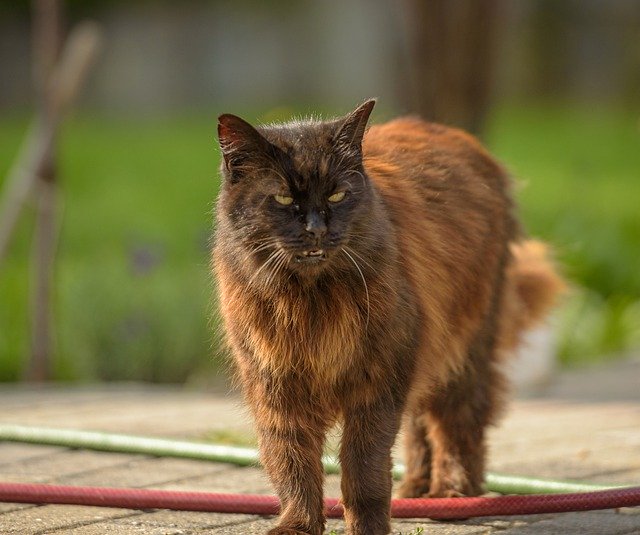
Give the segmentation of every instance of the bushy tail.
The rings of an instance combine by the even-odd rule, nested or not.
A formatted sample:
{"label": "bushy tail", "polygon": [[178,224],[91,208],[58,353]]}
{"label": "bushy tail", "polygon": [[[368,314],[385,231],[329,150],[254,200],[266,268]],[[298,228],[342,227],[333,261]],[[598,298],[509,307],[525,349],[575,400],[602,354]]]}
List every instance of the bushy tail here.
{"label": "bushy tail", "polygon": [[527,240],[511,244],[512,261],[507,271],[506,284],[500,329],[500,345],[502,350],[511,351],[518,346],[523,332],[540,322],[545,318],[561,293],[566,290],[566,284],[557,271],[549,255],[548,248],[544,243],[533,240]]}

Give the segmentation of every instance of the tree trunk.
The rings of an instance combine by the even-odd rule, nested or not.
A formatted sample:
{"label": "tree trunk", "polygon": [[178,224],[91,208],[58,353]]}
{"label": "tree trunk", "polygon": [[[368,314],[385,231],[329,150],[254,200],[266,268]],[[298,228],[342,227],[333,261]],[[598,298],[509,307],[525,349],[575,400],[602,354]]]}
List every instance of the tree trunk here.
{"label": "tree trunk", "polygon": [[404,16],[407,36],[408,73],[404,97],[407,108],[425,119],[461,127],[475,134],[482,134],[490,102],[499,30],[501,26],[501,12],[502,0],[405,0]]}

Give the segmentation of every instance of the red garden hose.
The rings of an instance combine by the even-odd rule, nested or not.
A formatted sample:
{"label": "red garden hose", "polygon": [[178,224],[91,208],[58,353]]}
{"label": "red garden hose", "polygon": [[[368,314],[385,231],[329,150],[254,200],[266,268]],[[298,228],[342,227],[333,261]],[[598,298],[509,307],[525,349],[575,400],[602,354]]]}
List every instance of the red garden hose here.
{"label": "red garden hose", "polygon": [[[463,519],[473,517],[565,512],[640,506],[640,487],[608,488],[592,484],[563,482],[492,474],[487,474],[487,487],[509,495],[494,497],[485,497],[422,499],[399,499],[392,502],[392,516],[399,518]],[[160,490],[65,486],[25,483],[0,483],[0,502],[12,502],[42,504],[68,504],[140,509],[162,509],[267,515],[278,514],[279,500],[274,496],[203,493]],[[227,446],[76,430],[67,430],[0,424],[0,440],[92,449],[102,451],[113,451],[226,462],[238,465],[255,465],[258,459],[256,450]],[[328,517],[341,517],[344,510],[337,499],[327,499],[325,503]],[[338,467],[335,461],[325,460],[326,472],[337,473]],[[398,476],[403,470],[397,466],[393,473]]]}
{"label": "red garden hose", "polygon": [[[136,489],[48,485],[44,484],[0,483],[0,501],[7,502],[47,504],[67,504],[138,509],[158,508],[175,510],[266,515],[276,515],[279,509],[279,501],[275,496]],[[465,519],[473,517],[570,512],[640,506],[640,487],[629,487],[594,492],[546,495],[416,499],[394,499],[391,505],[391,516],[397,518]],[[328,518],[340,518],[344,509],[336,498],[325,499],[325,507]]]}

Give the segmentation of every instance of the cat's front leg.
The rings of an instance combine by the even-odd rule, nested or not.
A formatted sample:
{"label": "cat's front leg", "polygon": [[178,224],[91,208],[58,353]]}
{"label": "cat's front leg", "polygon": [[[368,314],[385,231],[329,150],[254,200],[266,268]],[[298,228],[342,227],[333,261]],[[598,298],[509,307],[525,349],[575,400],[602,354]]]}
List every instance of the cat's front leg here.
{"label": "cat's front leg", "polygon": [[344,411],[344,425],[340,456],[342,475],[342,496],[348,535],[387,535],[390,531],[390,506],[392,482],[391,475],[392,462],[391,457],[391,449],[399,427],[400,415],[392,400],[381,400],[377,403],[354,406]]}
{"label": "cat's front leg", "polygon": [[272,393],[268,398],[263,398],[256,408],[255,413],[260,450],[261,462],[281,502],[281,511],[278,526],[269,531],[268,535],[320,535],[324,532],[325,520],[323,509],[323,490],[324,472],[321,460],[327,424],[317,416],[320,411],[312,411],[302,399],[280,399]]}
{"label": "cat's front leg", "polygon": [[278,526],[267,533],[271,535],[321,535],[324,529],[325,521],[323,510],[323,483],[324,475],[321,460],[324,435],[312,430],[292,426],[283,421],[283,425],[259,426],[258,430],[262,463],[281,501],[281,513]]}

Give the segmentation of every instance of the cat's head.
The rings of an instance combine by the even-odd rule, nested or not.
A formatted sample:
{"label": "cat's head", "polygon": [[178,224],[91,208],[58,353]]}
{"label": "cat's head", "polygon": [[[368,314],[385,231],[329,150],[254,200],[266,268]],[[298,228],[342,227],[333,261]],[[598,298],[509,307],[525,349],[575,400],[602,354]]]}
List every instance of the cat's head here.
{"label": "cat's head", "polygon": [[224,231],[233,235],[234,243],[242,247],[255,261],[255,267],[268,273],[278,269],[309,275],[318,274],[329,266],[348,261],[349,251],[353,257],[354,243],[366,233],[372,190],[363,167],[362,142],[368,119],[376,101],[370,99],[344,118],[327,121],[296,121],[280,125],[254,127],[237,116],[227,114],[219,116],[218,131],[223,160],[222,165],[223,182],[218,209],[223,211],[218,218],[224,225]]}

